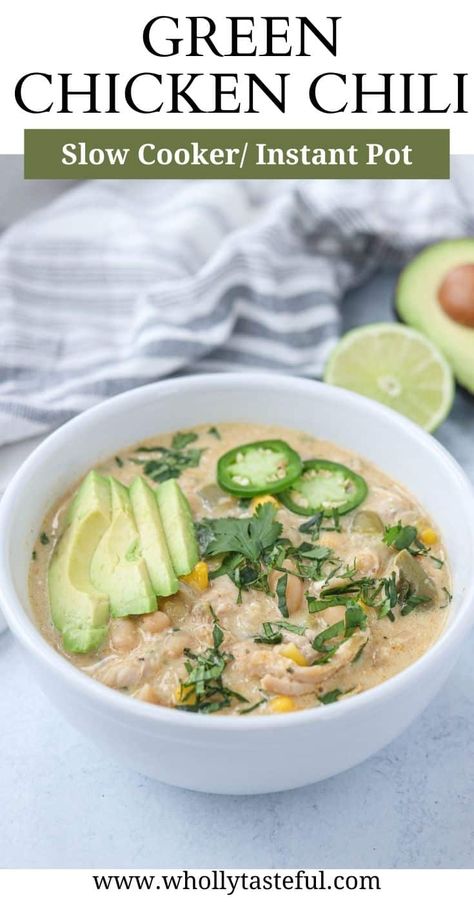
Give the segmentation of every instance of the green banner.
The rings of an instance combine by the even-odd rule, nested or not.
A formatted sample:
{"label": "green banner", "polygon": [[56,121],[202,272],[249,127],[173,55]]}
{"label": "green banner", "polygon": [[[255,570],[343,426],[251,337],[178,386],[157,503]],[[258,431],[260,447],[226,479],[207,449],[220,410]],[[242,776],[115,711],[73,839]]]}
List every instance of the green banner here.
{"label": "green banner", "polygon": [[26,129],[25,134],[25,179],[177,179],[200,178],[210,179],[231,178],[273,179],[278,178],[355,179],[448,179],[450,174],[449,153],[449,129],[410,130],[378,129],[337,130],[275,129],[221,130],[95,129]]}

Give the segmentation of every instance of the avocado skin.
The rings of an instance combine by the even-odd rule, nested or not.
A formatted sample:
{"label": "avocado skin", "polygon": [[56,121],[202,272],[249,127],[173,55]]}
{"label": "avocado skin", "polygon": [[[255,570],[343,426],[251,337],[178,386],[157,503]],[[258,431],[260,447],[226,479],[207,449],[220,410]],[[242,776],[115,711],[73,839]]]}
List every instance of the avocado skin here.
{"label": "avocado skin", "polygon": [[111,617],[122,617],[131,615],[150,613],[157,610],[156,594],[153,589],[146,564],[141,553],[140,540],[127,488],[113,477],[108,477],[110,487],[112,511],[110,525],[103,535],[92,558],[90,571],[91,581],[97,590],[109,596]]}
{"label": "avocado skin", "polygon": [[85,478],[70,505],[66,517],[66,528],[55,549],[49,566],[48,581],[50,607],[53,624],[62,636],[64,648],[71,653],[86,653],[97,649],[106,638],[109,615],[109,603],[106,595],[97,591],[90,581],[89,574],[91,560],[96,548],[109,525],[111,513],[110,488],[107,480],[93,470]]}
{"label": "avocado skin", "polygon": [[457,323],[446,314],[438,300],[438,290],[445,278],[451,270],[466,264],[474,264],[474,237],[441,242],[427,248],[415,257],[402,272],[397,285],[395,297],[395,308],[397,316],[408,325],[420,331],[433,341],[444,354],[450,363],[457,381],[470,393],[474,395],[474,329]]}
{"label": "avocado skin", "polygon": [[130,498],[135,519],[140,538],[141,550],[146,563],[154,591],[159,596],[165,597],[175,594],[179,589],[179,582],[174,570],[158,505],[156,495],[145,480],[138,476],[130,486]]}
{"label": "avocado skin", "polygon": [[180,576],[190,573],[199,560],[199,553],[191,511],[188,502],[179,485],[175,479],[170,479],[160,484],[156,490],[157,499],[163,525],[175,573]]}

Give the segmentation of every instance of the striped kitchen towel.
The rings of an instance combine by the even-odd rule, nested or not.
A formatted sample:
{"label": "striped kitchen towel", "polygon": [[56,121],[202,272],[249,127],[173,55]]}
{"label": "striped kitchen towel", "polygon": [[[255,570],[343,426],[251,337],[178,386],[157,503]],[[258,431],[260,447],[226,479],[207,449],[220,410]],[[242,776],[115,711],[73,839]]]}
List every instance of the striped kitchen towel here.
{"label": "striped kitchen towel", "polygon": [[345,292],[387,260],[401,260],[425,243],[466,232],[466,210],[450,182],[274,181],[159,182],[95,181],[74,188],[47,207],[5,232],[0,241],[0,440],[1,444],[45,432],[101,399],[135,386],[181,372],[259,369],[318,377],[340,329],[340,301]]}

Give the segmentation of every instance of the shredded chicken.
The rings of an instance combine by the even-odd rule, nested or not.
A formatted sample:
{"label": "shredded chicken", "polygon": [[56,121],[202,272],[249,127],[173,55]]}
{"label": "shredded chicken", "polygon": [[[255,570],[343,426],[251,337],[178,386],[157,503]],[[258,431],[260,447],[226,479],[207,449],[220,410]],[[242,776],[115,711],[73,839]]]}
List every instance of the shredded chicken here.
{"label": "shredded chicken", "polygon": [[369,638],[369,634],[367,630],[363,632],[358,631],[349,639],[342,643],[331,659],[325,664],[306,667],[294,664],[288,665],[288,659],[284,659],[280,654],[280,661],[274,658],[276,666],[272,668],[272,672],[266,674],[261,681],[261,686],[264,691],[288,695],[302,695],[314,690],[334,675],[342,668],[352,662]]}

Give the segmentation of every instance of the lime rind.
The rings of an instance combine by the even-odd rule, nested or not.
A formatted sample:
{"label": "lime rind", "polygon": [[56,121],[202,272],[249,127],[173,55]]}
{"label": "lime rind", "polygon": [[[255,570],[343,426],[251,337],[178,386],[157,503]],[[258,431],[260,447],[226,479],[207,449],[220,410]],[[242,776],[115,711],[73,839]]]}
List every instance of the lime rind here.
{"label": "lime rind", "polygon": [[326,365],[324,381],[354,391],[388,406],[411,419],[427,431],[432,432],[442,423],[449,413],[454,399],[454,380],[449,364],[435,345],[422,334],[404,325],[392,323],[380,323],[356,328],[347,333],[335,347]]}

